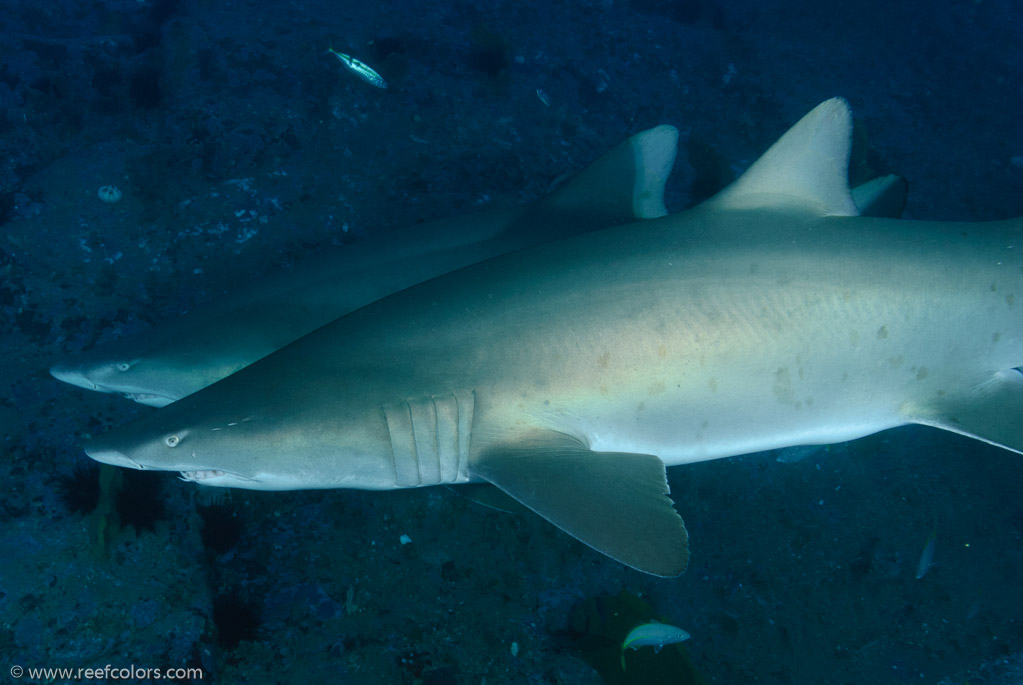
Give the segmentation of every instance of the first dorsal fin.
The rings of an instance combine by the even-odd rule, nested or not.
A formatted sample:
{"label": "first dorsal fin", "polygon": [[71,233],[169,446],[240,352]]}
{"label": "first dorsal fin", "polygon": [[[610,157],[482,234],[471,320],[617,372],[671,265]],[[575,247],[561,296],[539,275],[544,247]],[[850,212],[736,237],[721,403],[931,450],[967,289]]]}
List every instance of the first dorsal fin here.
{"label": "first dorsal fin", "polygon": [[663,125],[635,134],[612,149],[537,204],[539,208],[601,217],[607,225],[661,217],[667,213],[663,198],[665,184],[673,166],[677,150],[678,130],[669,125]]}
{"label": "first dorsal fin", "polygon": [[771,207],[785,207],[806,209],[824,215],[855,216],[859,213],[848,189],[848,167],[851,145],[852,119],[848,104],[843,98],[834,98],[819,105],[793,126],[738,179],[709,201],[721,208],[748,209]]}

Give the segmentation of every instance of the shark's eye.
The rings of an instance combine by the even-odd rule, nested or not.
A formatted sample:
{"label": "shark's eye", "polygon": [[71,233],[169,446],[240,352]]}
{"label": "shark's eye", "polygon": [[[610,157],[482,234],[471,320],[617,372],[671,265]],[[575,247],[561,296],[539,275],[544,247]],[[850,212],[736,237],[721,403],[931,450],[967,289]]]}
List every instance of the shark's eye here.
{"label": "shark's eye", "polygon": [[165,438],[165,444],[169,447],[174,447],[178,445],[181,439],[176,435],[170,435]]}
{"label": "shark's eye", "polygon": [[117,365],[117,369],[122,372],[127,372],[130,368],[130,364],[127,362],[122,362],[118,364]]}

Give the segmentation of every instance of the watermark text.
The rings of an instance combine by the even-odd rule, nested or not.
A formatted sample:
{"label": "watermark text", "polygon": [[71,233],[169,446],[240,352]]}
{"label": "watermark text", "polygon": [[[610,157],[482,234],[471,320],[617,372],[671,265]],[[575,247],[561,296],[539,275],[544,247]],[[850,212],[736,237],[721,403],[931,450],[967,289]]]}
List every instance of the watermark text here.
{"label": "watermark text", "polygon": [[60,680],[135,680],[199,681],[204,679],[203,669],[194,667],[167,668],[140,667],[133,664],[123,667],[108,664],[103,667],[91,668],[34,668],[15,665],[10,668],[10,675],[17,680],[26,676],[30,679],[47,681]]}

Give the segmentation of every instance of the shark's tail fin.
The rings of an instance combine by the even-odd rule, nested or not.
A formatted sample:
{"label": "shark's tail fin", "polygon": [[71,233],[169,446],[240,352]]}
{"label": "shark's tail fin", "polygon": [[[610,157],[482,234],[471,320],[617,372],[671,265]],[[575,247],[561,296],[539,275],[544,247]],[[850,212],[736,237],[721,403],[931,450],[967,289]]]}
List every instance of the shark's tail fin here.
{"label": "shark's tail fin", "polygon": [[641,219],[657,218],[667,214],[663,198],[665,184],[674,164],[677,148],[678,130],[669,125],[662,125],[634,135],[612,149],[548,196],[536,203],[538,208],[580,215],[599,216],[602,225],[613,225]]}

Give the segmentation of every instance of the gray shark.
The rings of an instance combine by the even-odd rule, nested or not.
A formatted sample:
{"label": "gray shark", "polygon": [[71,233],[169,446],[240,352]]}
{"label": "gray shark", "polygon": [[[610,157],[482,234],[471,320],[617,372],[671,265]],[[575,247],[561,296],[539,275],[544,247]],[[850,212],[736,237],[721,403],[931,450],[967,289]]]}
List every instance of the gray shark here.
{"label": "gray shark", "polygon": [[189,397],[88,442],[85,452],[98,461],[132,468],[177,471],[186,480],[206,485],[271,490],[311,488],[388,489],[477,482],[492,484],[594,549],[645,573],[674,577],[688,565],[688,536],[668,494],[665,467],[796,445],[837,443],[913,422],[941,428],[1019,452],[1023,447],[1023,323],[1023,219],[984,223],[906,221],[858,216],[846,182],[852,119],[844,99],[826,101],[797,123],[735,182],[697,208],[654,220],[621,225],[500,256],[433,279],[359,309]]}
{"label": "gray shark", "polygon": [[[636,134],[597,161],[558,191],[531,205],[487,211],[430,222],[380,243],[360,244],[300,263],[291,270],[259,281],[157,327],[85,353],[50,368],[53,377],[82,388],[121,395],[147,405],[160,407],[197,391],[326,324],[377,299],[446,272],[509,251],[579,232],[666,214],[662,193],[674,160],[678,133],[672,126],[662,126]],[[861,213],[897,217],[905,206],[906,181],[898,176],[884,176],[858,186],[851,192]]]}
{"label": "gray shark", "polygon": [[[297,265],[292,270],[265,279],[179,317],[165,325],[94,350],[51,368],[51,374],[58,379],[86,389],[123,395],[142,404],[162,406],[209,385],[314,330],[370,302],[436,276],[503,253],[588,230],[666,215],[662,192],[675,160],[678,134],[674,127],[660,126],[631,136],[547,197],[528,205],[487,211],[430,222],[375,243],[356,245]],[[880,195],[871,192],[869,202]]]}

